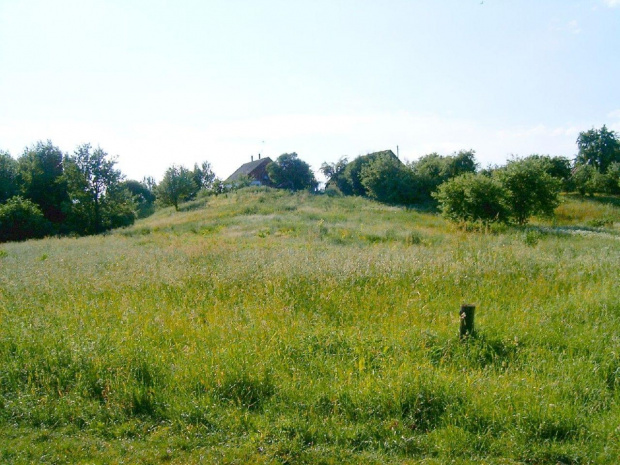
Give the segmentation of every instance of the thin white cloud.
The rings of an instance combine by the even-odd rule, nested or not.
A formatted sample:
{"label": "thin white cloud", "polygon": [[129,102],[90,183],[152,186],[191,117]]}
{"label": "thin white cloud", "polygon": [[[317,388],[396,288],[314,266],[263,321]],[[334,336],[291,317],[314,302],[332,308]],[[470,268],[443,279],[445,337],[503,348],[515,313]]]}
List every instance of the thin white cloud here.
{"label": "thin white cloud", "polygon": [[613,8],[619,6],[620,6],[620,0],[603,0],[603,3],[607,6]]}
{"label": "thin white cloud", "polygon": [[571,20],[573,21],[568,22],[566,26],[567,31],[573,34],[578,34],[582,31],[576,20]]}
{"label": "thin white cloud", "polygon": [[566,23],[556,18],[553,18],[550,27],[552,31],[565,32],[576,35],[582,32],[582,30],[577,20],[576,19],[566,22]]}
{"label": "thin white cloud", "polygon": [[620,120],[620,109],[616,109],[616,110],[609,112],[607,115],[609,118],[618,119]]}

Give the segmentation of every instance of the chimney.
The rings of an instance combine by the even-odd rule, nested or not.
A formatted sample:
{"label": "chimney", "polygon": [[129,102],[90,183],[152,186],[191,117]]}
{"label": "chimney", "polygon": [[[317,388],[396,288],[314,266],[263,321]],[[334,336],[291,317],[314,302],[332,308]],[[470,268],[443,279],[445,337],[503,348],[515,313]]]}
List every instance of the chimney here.
{"label": "chimney", "polygon": [[253,155],[251,155],[251,160],[253,163]]}
{"label": "chimney", "polygon": [[261,159],[261,155],[259,152],[258,157],[259,161]]}

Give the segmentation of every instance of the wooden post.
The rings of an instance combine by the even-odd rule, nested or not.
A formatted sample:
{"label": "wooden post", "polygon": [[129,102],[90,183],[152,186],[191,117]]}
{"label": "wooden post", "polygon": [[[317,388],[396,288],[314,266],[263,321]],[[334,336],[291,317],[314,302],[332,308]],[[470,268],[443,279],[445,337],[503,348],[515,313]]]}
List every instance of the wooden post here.
{"label": "wooden post", "polygon": [[470,336],[474,335],[474,323],[475,305],[463,304],[461,307],[459,314],[460,318],[460,339]]}

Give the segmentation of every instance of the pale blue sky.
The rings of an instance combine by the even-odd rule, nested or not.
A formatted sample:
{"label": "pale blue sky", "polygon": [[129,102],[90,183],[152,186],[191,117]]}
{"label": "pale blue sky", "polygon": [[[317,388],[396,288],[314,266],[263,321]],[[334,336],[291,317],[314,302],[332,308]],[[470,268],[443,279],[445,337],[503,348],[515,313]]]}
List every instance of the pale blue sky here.
{"label": "pale blue sky", "polygon": [[413,160],[433,151],[447,154],[460,149],[474,149],[481,164],[502,163],[512,154],[543,153],[573,157],[578,131],[604,125],[620,131],[620,0],[435,0],[192,1],[0,0],[0,147],[18,157],[26,146],[46,138],[70,153],[79,143],[90,142],[117,156],[120,168],[129,177],[160,176],[173,163],[189,166],[208,159],[222,179],[259,152],[272,158],[294,150],[316,170],[322,162],[400,146],[401,159]]}

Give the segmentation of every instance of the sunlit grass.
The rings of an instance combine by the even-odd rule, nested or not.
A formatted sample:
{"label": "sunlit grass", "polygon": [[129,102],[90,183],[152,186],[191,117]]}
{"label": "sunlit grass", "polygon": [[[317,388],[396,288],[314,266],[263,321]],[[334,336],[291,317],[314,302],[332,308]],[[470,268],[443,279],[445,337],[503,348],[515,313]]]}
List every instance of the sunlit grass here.
{"label": "sunlit grass", "polygon": [[[620,248],[617,219],[600,229],[587,223],[605,216],[618,217],[618,207],[605,205],[585,214],[591,202],[571,198],[555,220],[493,234],[465,233],[434,214],[386,206],[358,198],[336,198],[249,188],[236,194],[200,200],[176,213],[167,209],[111,235],[78,239],[46,239],[0,247],[0,461],[8,463],[121,463],[198,463],[203,462],[310,463],[615,463],[620,453],[620,340],[616,334],[620,317]],[[477,339],[458,342],[458,308],[463,301],[477,304]],[[554,233],[559,226],[592,230],[593,236]]]}

